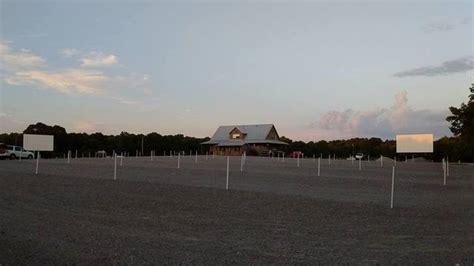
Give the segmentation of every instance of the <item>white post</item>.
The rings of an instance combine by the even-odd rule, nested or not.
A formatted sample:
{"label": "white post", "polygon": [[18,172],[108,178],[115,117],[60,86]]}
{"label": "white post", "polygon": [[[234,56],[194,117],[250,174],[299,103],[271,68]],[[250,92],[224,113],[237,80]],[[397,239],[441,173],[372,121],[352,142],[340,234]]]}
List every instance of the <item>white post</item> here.
{"label": "white post", "polygon": [[300,165],[300,154],[298,154],[297,157],[297,166],[299,169]]}
{"label": "white post", "polygon": [[383,169],[383,159],[382,155],[380,155],[380,160],[381,166]]}
{"label": "white post", "polygon": [[229,180],[229,156],[227,156],[227,162],[226,177],[226,190],[228,190]]}
{"label": "white post", "polygon": [[331,157],[329,153],[328,158],[328,163],[330,166],[331,162]]}
{"label": "white post", "polygon": [[123,159],[124,155],[122,151],[120,161],[120,166],[124,165],[123,164]]}
{"label": "white post", "polygon": [[75,151],[75,159],[79,158],[78,157],[77,152],[77,148]]}
{"label": "white post", "polygon": [[318,160],[318,178],[320,175],[320,165],[321,157],[319,157]]}
{"label": "white post", "polygon": [[361,171],[361,158],[359,158],[359,171]]}
{"label": "white post", "polygon": [[195,163],[199,162],[198,161],[198,153],[196,149],[195,154]]}
{"label": "white post", "polygon": [[180,153],[182,152],[179,152],[178,155],[178,160],[177,169],[180,169]]}
{"label": "white post", "polygon": [[37,151],[36,169],[35,174],[38,174],[39,170],[39,165],[40,153],[41,152]]}
{"label": "white post", "polygon": [[70,164],[71,151],[69,149],[68,151],[67,160],[67,164]]}
{"label": "white post", "polygon": [[118,155],[114,154],[114,180],[116,180],[117,168],[117,156]]}
{"label": "white post", "polygon": [[285,154],[283,152],[282,157],[282,161],[284,164],[285,160]]}
{"label": "white post", "polygon": [[393,166],[392,169],[392,179],[391,194],[391,209],[393,209],[394,192],[394,186],[395,170],[395,166]]}

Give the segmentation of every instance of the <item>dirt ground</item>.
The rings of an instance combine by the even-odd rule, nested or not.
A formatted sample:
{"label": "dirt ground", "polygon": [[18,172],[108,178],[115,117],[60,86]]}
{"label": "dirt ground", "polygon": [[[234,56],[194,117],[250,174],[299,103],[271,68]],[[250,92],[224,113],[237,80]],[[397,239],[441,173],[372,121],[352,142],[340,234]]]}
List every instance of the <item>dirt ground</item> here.
{"label": "dirt ground", "polygon": [[300,160],[300,168],[295,159],[286,159],[284,163],[276,159],[247,157],[244,171],[240,173],[240,157],[230,157],[229,190],[225,190],[226,178],[226,157],[199,157],[197,164],[194,157],[180,157],[180,169],[177,169],[177,158],[162,157],[124,158],[122,167],[118,158],[117,180],[114,180],[114,159],[73,159],[69,165],[63,160],[41,160],[38,175],[34,175],[35,164],[34,160],[12,161],[0,161],[0,264],[251,264],[410,264],[450,264],[473,265],[474,259],[474,164],[451,164],[447,185],[443,187],[443,173],[440,163],[398,162],[396,167],[394,209],[390,209],[392,162],[386,162],[383,169],[378,161],[362,162],[360,172],[358,162],[321,160],[321,176],[317,177],[317,161],[310,159]]}

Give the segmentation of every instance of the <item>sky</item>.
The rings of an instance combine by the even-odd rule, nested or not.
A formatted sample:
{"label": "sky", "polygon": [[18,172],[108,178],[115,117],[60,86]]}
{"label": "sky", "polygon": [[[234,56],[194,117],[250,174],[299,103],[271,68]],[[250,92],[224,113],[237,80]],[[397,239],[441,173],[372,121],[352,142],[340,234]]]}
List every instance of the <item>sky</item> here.
{"label": "sky", "polygon": [[448,108],[466,102],[474,75],[472,1],[304,1],[117,1],[104,0],[94,1],[18,1],[0,0],[0,133],[21,132],[30,124],[38,122],[65,127],[68,132],[118,134],[123,131],[139,133],[181,134],[198,137],[211,136],[219,125],[248,124],[275,124],[280,136],[307,141],[329,140],[356,137],[379,137],[383,139],[394,139],[396,134],[411,133],[433,133],[436,138],[451,135],[445,117],[450,114]]}

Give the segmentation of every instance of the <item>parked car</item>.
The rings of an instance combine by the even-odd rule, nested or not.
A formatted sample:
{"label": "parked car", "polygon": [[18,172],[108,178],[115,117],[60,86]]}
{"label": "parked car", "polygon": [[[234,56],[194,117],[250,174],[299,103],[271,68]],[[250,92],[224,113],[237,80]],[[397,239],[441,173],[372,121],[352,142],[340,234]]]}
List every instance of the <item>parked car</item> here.
{"label": "parked car", "polygon": [[21,157],[23,159],[33,159],[34,157],[34,153],[29,151],[24,150],[23,147],[19,146],[10,145],[6,145],[7,153],[7,157],[10,159],[17,159]]}
{"label": "parked car", "polygon": [[298,157],[302,158],[304,157],[304,153],[301,151],[294,151],[290,153],[290,157],[294,158],[298,158]]}
{"label": "parked car", "polygon": [[364,155],[363,153],[357,153],[355,156],[355,157],[357,160],[362,159],[363,159]]}
{"label": "parked car", "polygon": [[4,159],[8,158],[7,146],[5,144],[1,143],[0,144],[0,159]]}

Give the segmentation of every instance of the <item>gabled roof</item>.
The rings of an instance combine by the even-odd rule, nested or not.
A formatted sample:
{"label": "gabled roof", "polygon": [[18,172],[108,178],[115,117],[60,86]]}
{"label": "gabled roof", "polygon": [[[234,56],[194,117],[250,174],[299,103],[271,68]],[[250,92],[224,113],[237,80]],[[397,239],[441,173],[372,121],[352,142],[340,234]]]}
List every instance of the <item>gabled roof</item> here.
{"label": "gabled roof", "polygon": [[[287,144],[277,140],[268,140],[267,137],[274,126],[273,124],[261,124],[257,125],[238,125],[220,126],[216,131],[210,140],[200,144],[220,144],[228,146],[235,142],[236,146],[240,146],[247,143],[262,143],[283,144]],[[246,135],[244,139],[234,140],[229,140],[229,133],[235,128],[239,129],[238,130]]]}

